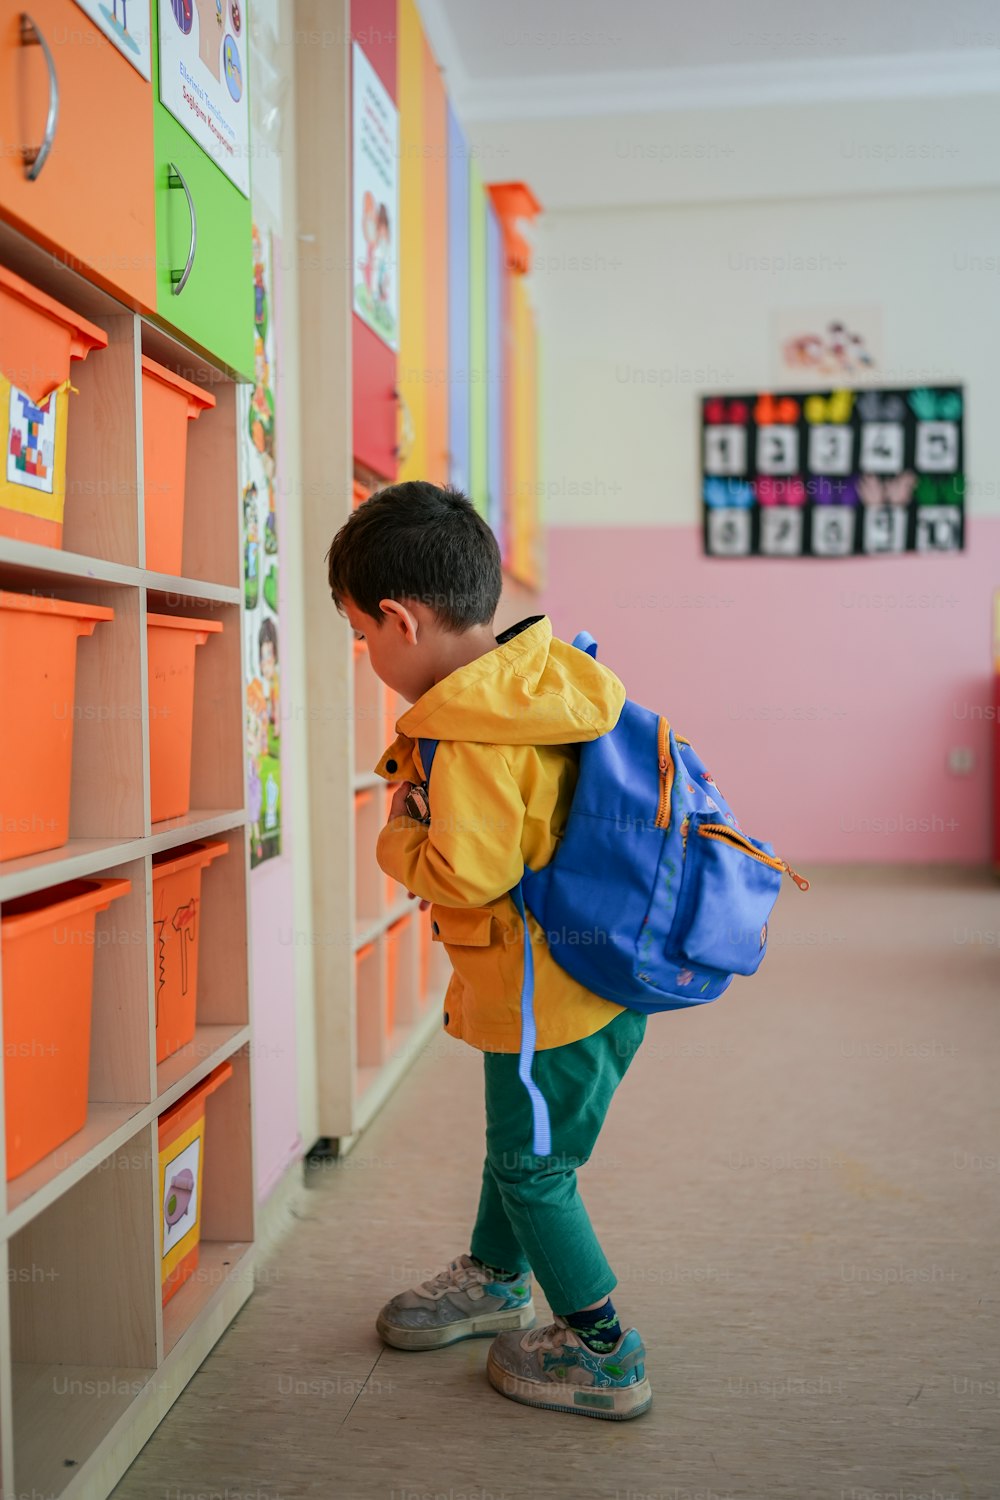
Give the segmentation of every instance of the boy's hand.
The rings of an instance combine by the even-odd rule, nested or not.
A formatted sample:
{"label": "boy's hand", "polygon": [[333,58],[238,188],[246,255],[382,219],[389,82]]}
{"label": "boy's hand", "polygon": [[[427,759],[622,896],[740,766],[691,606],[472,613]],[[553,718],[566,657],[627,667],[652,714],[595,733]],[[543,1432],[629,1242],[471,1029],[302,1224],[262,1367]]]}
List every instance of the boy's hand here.
{"label": "boy's hand", "polygon": [[405,805],[405,800],[410,790],[412,785],[408,780],[397,785],[390,807],[389,819],[408,815]]}

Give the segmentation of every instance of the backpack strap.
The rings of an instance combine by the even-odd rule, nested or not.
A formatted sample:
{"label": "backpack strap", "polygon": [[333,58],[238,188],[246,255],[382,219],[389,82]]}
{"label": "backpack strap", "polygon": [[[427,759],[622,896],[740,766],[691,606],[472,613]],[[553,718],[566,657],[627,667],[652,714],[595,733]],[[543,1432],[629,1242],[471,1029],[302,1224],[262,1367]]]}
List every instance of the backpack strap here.
{"label": "backpack strap", "polygon": [[[534,970],[533,953],[521,881],[509,893],[514,901],[522,922],[523,932],[523,969],[520,1005],[521,1015],[521,1035],[518,1074],[531,1099],[533,1127],[533,1153],[538,1156],[550,1155],[551,1149],[551,1126],[546,1100],[531,1076],[537,1034],[534,1010]],[[418,743],[428,791],[432,765],[438,741],[420,738]]]}
{"label": "backpack strap", "polygon": [[537,1156],[548,1156],[551,1151],[551,1129],[547,1103],[538,1086],[530,1076],[536,1043],[536,1027],[533,1002],[534,996],[534,972],[533,953],[521,881],[510,892],[521,918],[523,930],[523,971],[521,997],[521,1033],[518,1074],[528,1093],[532,1105],[533,1137],[532,1151]]}
{"label": "backpack strap", "polygon": [[420,738],[417,742],[419,747],[422,766],[424,771],[425,783],[429,783],[432,765],[438,742],[433,739]]}
{"label": "backpack strap", "polygon": [[597,643],[595,638],[587,631],[581,631],[574,638],[572,645],[588,654],[592,657],[596,659],[597,653]]}

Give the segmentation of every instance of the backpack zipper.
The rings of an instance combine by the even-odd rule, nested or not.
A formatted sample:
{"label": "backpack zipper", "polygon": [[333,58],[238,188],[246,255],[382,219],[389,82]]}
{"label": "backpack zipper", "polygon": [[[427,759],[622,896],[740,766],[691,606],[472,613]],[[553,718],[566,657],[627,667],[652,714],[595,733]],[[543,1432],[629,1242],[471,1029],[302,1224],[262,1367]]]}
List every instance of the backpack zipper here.
{"label": "backpack zipper", "polygon": [[660,781],[660,793],[655,823],[657,827],[668,828],[670,821],[670,802],[674,772],[673,763],[669,753],[669,722],[661,716],[658,727],[658,746]]}
{"label": "backpack zipper", "polygon": [[731,843],[751,857],[783,873],[787,873],[801,890],[809,890],[809,881],[791,869],[786,862],[773,856],[768,856],[754,847],[745,837],[726,825],[703,824],[698,827],[699,836],[717,839]]}

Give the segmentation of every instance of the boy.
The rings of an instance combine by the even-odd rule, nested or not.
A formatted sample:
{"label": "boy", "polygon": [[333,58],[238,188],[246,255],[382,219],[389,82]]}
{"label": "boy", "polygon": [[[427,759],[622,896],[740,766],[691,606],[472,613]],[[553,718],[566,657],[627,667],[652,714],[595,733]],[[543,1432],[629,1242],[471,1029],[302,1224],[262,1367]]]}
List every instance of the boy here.
{"label": "boy", "polygon": [[[485,1053],[486,1152],[479,1209],[469,1248],[433,1279],[394,1297],[381,1311],[376,1326],[386,1344],[423,1351],[467,1338],[494,1335],[488,1358],[488,1378],[501,1393],[526,1404],[617,1420],[640,1415],[652,1402],[641,1339],[634,1329],[622,1330],[609,1294],[617,1284],[578,1195],[575,1167],[588,1160],[615,1090],[643,1037],[646,1017],[587,991],[554,962],[541,926],[529,915],[535,978],[536,1052],[533,1077],[549,1105],[552,1155],[533,1156],[531,1100],[518,1075],[524,928],[509,893],[524,872],[547,864],[564,829],[578,770],[577,745],[613,728],[627,696],[618,677],[584,653],[554,638],[546,616],[529,617],[495,637],[492,626],[503,583],[494,534],[462,494],[422,481],[384,488],[359,507],[335,536],[327,558],[331,596],[367,649],[375,674],[411,704],[375,771],[398,786],[376,849],[379,865],[430,908],[433,938],[444,942],[454,970],[444,1001],[444,1030]],[[439,740],[429,795],[430,823],[409,816],[404,803],[412,785],[425,780],[417,739]],[[531,1276],[536,1275],[556,1317],[552,1325],[534,1328]]]}

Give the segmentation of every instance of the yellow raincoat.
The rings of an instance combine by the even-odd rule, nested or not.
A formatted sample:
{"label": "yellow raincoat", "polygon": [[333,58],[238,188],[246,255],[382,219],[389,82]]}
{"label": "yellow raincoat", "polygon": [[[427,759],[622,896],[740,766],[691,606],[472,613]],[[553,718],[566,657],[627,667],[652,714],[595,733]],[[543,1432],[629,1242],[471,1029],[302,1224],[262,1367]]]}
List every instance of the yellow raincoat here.
{"label": "yellow raincoat", "polygon": [[[573,744],[598,737],[616,724],[627,694],[618,677],[587,654],[553,637],[550,618],[538,615],[499,635],[497,648],[445,677],[410,707],[397,722],[398,736],[375,768],[387,781],[424,781],[417,739],[440,740],[433,766],[430,827],[401,816],[390,821],[379,835],[378,865],[417,896],[431,901],[432,936],[446,946],[454,971],[445,999],[444,1029],[484,1052],[518,1052],[521,1034],[520,1003],[523,963],[523,928],[510,892],[527,866],[536,870],[549,862],[565,825],[579,766]],[[554,962],[542,928],[529,913],[534,962],[538,1051],[586,1038],[610,1022],[623,1008],[586,990]]]}

